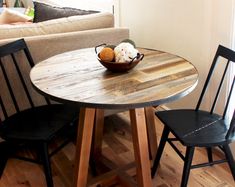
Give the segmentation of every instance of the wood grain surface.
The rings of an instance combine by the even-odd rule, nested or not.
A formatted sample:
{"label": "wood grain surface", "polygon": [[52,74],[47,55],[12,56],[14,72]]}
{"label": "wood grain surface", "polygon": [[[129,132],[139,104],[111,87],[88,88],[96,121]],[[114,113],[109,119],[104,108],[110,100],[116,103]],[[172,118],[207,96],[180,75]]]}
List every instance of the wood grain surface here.
{"label": "wood grain surface", "polygon": [[87,48],[68,52],[52,57],[38,64],[31,70],[30,75],[31,80],[36,89],[41,93],[49,97],[58,101],[69,102],[75,102],[83,107],[91,107],[106,109],[129,109],[157,105],[175,100],[187,94],[193,90],[197,83],[198,77],[198,73],[194,66],[189,62],[181,57],[160,51],[145,49],[138,50],[145,55],[144,59],[133,69],[128,72],[122,73],[114,73],[107,70],[101,65],[97,59],[94,48]]}

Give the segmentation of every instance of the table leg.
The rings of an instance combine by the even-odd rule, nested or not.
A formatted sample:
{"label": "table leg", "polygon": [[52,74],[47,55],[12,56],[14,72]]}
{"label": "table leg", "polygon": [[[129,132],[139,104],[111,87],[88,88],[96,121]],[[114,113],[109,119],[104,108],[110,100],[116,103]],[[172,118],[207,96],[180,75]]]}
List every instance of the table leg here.
{"label": "table leg", "polygon": [[93,132],[93,138],[92,143],[90,164],[92,173],[95,177],[100,171],[101,170],[97,170],[97,163],[101,163],[99,162],[102,157],[102,144],[103,138],[104,120],[104,110],[102,109],[96,109],[95,118],[95,124]]}
{"label": "table leg", "polygon": [[145,107],[145,112],[147,128],[148,140],[149,144],[150,156],[151,160],[154,160],[155,158],[155,157],[157,150],[158,146],[157,141],[156,126],[155,119],[155,113],[154,113],[155,111],[153,107]]}
{"label": "table leg", "polygon": [[99,158],[102,152],[102,146],[103,136],[104,120],[104,110],[100,109],[96,109],[95,120],[94,135],[93,140],[92,155],[94,156],[94,160],[95,159]]}
{"label": "table leg", "polygon": [[148,146],[147,133],[146,124],[145,113],[144,108],[139,108],[137,109],[131,109],[130,112],[131,123],[133,140],[133,144],[135,157],[137,168],[137,179],[138,187],[151,187],[153,186],[151,178],[150,164]]}
{"label": "table leg", "polygon": [[75,169],[74,174],[75,172],[74,181],[74,187],[86,187],[87,181],[89,162],[90,152],[91,146],[93,129],[94,123],[95,113],[95,109],[87,108],[81,108],[80,110],[80,114],[77,139],[76,147],[75,162]]}

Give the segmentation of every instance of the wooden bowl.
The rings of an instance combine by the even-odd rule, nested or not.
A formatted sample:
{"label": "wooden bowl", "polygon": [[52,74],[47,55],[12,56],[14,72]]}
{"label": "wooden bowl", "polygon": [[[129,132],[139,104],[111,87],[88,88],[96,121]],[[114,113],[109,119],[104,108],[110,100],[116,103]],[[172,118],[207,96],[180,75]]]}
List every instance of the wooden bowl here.
{"label": "wooden bowl", "polygon": [[99,54],[100,53],[97,53],[97,48],[96,50],[97,46],[95,49],[96,54],[97,54],[97,58],[102,65],[107,69],[110,71],[115,72],[126,72],[130,70],[136,66],[144,57],[144,54],[142,54],[138,53],[136,57],[135,57],[129,62],[124,62],[120,63],[112,61],[113,62],[105,62],[100,59]]}

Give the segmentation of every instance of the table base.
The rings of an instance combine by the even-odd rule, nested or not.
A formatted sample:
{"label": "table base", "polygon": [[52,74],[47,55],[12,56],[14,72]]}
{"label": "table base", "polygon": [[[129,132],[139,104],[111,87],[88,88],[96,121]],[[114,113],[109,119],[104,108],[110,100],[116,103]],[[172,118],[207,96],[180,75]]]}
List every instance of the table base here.
{"label": "table base", "polygon": [[[92,187],[99,186],[107,186],[111,185],[117,181],[125,186],[151,187],[152,185],[150,166],[150,157],[153,157],[155,153],[153,149],[157,149],[156,133],[155,128],[153,108],[151,106],[146,108],[141,108],[133,109],[129,110],[130,116],[132,133],[134,153],[135,157],[136,175],[136,182],[130,175],[127,171],[131,169],[134,165],[133,164],[125,166],[119,168],[115,168],[111,166],[112,171],[110,171],[98,177],[91,181],[89,181],[88,186]],[[79,187],[87,187],[87,179],[90,156],[90,152],[92,156],[92,160],[96,163],[100,162],[101,154],[102,139],[103,133],[104,116],[104,112],[102,109],[86,108],[81,108],[80,115],[79,125],[78,130],[77,145],[75,161],[75,169],[74,186]],[[92,142],[92,137],[93,139],[93,145]]]}

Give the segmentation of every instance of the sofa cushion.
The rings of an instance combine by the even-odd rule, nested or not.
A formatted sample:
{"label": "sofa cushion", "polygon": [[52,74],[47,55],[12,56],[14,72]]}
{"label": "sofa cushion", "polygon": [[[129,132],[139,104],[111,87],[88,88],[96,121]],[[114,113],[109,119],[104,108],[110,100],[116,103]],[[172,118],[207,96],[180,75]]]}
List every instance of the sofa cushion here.
{"label": "sofa cushion", "polygon": [[74,16],[63,18],[55,19],[47,21],[36,23],[31,24],[15,25],[1,25],[0,28],[0,39],[14,38],[18,38],[30,36],[42,35],[71,32],[87,30],[102,28],[106,28],[113,27],[114,25],[114,18],[113,14],[109,13],[95,13],[97,14],[92,14],[80,16]]}
{"label": "sofa cushion", "polygon": [[32,19],[32,18],[17,11],[15,11],[11,9],[5,8],[1,14],[0,15],[0,24],[9,24],[19,22],[24,22],[31,21]]}
{"label": "sofa cushion", "polygon": [[59,18],[72,16],[77,15],[85,15],[94,13],[98,13],[100,11],[88,10],[83,10],[74,8],[64,7],[57,7],[42,3],[35,1],[34,4],[35,15],[34,20],[35,23]]}

